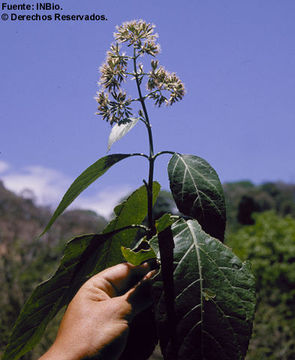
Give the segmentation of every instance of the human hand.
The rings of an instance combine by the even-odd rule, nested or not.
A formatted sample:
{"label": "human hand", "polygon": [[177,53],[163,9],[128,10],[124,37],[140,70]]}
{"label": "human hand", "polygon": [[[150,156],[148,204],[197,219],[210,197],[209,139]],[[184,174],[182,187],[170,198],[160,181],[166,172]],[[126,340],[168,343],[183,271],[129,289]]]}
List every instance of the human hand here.
{"label": "human hand", "polygon": [[97,355],[97,358],[110,359],[115,360],[119,358],[125,347],[128,336],[130,322],[134,316],[152,304],[149,292],[149,280],[153,273],[147,263],[139,266],[134,266],[127,263],[122,263],[107,269],[94,276],[85,283],[80,289],[70,303],[63,318],[55,341],[52,347],[38,360],[78,360]]}

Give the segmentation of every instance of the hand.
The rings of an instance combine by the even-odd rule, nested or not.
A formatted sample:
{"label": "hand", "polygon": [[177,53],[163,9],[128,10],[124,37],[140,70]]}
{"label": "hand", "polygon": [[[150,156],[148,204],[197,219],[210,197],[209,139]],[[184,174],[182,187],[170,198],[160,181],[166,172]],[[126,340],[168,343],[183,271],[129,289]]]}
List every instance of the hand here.
{"label": "hand", "polygon": [[85,283],[80,289],[70,303],[63,318],[55,341],[52,347],[38,360],[80,360],[97,354],[98,358],[115,360],[119,358],[125,347],[128,336],[129,324],[133,317],[151,304],[151,298],[149,292],[149,278],[154,274],[147,263],[139,266],[134,266],[127,263],[123,263],[107,269],[94,276]]}

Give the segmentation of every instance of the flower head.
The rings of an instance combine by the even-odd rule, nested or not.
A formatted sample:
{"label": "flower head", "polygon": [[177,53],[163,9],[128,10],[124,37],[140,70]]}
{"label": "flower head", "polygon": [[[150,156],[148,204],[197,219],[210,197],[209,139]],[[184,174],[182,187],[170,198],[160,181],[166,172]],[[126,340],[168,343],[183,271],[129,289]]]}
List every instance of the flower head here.
{"label": "flower head", "polygon": [[[160,107],[164,102],[167,105],[171,105],[177,101],[181,100],[185,93],[185,89],[183,84],[180,80],[175,73],[170,73],[162,66],[158,66],[158,61],[151,60],[151,65],[152,69],[149,74],[149,78],[147,84],[147,88],[150,92],[149,97],[155,100],[155,104]],[[165,91],[169,93],[169,99],[164,95]]]}
{"label": "flower head", "polygon": [[154,30],[155,26],[142,20],[132,20],[134,21],[125,22],[120,26],[116,26],[117,32],[113,34],[115,38],[118,43],[123,43],[127,42],[128,46],[132,46],[138,50],[139,54],[143,54],[146,53],[150,55],[154,56],[160,52],[160,46],[156,42],[158,35],[154,34]]}
{"label": "flower head", "polygon": [[120,90],[118,93],[114,92],[111,93],[113,100],[109,100],[109,94],[103,91],[99,92],[95,98],[98,103],[98,110],[97,115],[102,115],[103,120],[109,121],[112,126],[115,123],[122,123],[127,122],[132,115],[132,110],[130,106],[132,101],[129,97],[127,100],[127,94]]}
{"label": "flower head", "polygon": [[127,62],[126,57],[123,53],[122,56],[119,51],[120,50],[118,44],[112,44],[110,49],[107,53],[107,57],[105,62],[100,68],[101,75],[99,83],[105,88],[111,91],[115,90],[120,88],[120,84],[125,80],[127,68]]}

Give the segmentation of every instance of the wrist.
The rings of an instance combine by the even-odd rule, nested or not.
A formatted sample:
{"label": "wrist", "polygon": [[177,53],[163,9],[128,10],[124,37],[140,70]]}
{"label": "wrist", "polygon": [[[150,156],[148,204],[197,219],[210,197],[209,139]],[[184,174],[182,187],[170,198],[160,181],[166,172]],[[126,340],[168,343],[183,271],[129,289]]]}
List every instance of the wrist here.
{"label": "wrist", "polygon": [[39,360],[81,360],[82,358],[78,356],[76,356],[65,349],[61,349],[54,343],[45,354],[40,357]]}

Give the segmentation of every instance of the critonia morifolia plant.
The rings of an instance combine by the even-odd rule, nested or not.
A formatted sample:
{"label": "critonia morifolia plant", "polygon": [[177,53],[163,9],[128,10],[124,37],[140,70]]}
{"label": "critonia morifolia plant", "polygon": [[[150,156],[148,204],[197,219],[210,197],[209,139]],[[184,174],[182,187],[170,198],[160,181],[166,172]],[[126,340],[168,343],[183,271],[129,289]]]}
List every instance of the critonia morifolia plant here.
{"label": "critonia morifolia plant", "polygon": [[[98,108],[97,114],[112,125],[108,145],[108,149],[140,122],[146,128],[150,153],[112,154],[102,157],[86,169],[72,184],[64,196],[45,229],[43,235],[59,216],[81,192],[119,161],[136,156],[144,158],[148,165],[148,179],[124,201],[114,209],[115,216],[101,233],[77,236],[68,242],[56,273],[48,280],[38,286],[25,304],[14,326],[3,360],[16,360],[32,348],[40,339],[47,325],[57,312],[69,303],[81,285],[94,274],[108,267],[126,260],[136,265],[150,259],[157,259],[160,264],[159,273],[154,280],[154,305],[131,324],[131,328],[141,327],[141,331],[131,331],[127,347],[121,359],[147,359],[159,341],[164,359],[204,359],[232,360],[244,359],[251,334],[255,305],[255,283],[249,264],[240,260],[223,242],[226,220],[225,202],[221,183],[214,169],[203,159],[194,155],[187,155],[164,150],[155,154],[151,121],[148,112],[148,103],[153,103],[157,106],[172,105],[182,99],[185,94],[184,85],[175,73],[168,72],[156,58],[160,50],[154,30],[155,26],[142,20],[125,22],[118,26],[114,35],[115,41],[111,46],[104,63],[100,69],[101,75],[99,83],[100,89],[96,97]],[[155,222],[153,208],[161,186],[154,179],[154,168],[157,158],[163,154],[171,156],[168,166],[168,175],[172,194],[182,216],[164,215]],[[138,95],[131,97],[123,87],[130,79]],[[142,238],[138,240],[137,231],[141,230]]]}

